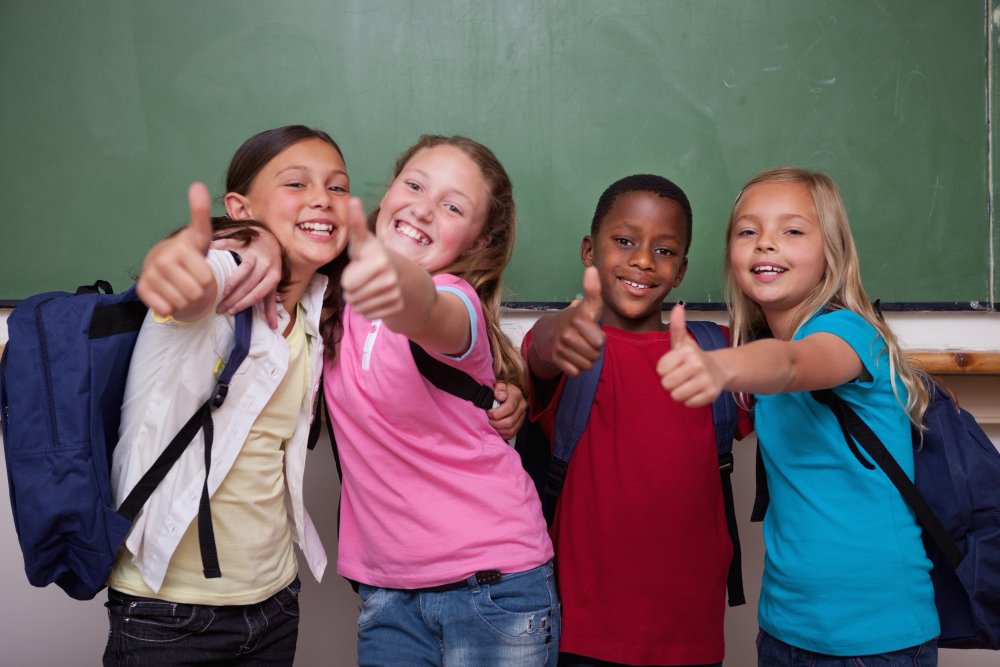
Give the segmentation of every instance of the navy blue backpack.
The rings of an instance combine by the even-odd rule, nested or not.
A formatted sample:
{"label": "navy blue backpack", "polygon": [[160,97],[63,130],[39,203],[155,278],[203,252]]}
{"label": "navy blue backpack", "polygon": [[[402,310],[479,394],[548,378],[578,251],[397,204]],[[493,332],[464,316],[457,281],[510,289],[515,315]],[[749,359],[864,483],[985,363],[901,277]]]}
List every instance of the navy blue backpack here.
{"label": "navy blue backpack", "polygon": [[[926,382],[931,399],[923,421],[926,430],[921,443],[918,435],[914,435],[915,474],[912,482],[868,425],[846,402],[830,389],[810,392],[814,399],[830,408],[836,416],[848,446],[862,466],[870,470],[878,466],[890,479],[913,510],[923,530],[927,553],[933,564],[932,577],[941,630],[937,644],[942,648],[1000,649],[1000,454],[971,414],[957,406],[947,391],[928,378]],[[758,455],[758,491],[752,520],[761,520],[767,505],[766,475]],[[857,450],[858,445],[869,456],[870,462]]]}
{"label": "navy blue backpack", "polygon": [[[206,475],[211,449],[211,411],[223,402],[230,380],[249,349],[251,317],[249,308],[236,317],[236,344],[213,393],[195,413],[117,510],[112,505],[109,470],[113,448],[117,442],[122,400],[132,352],[147,309],[132,290],[113,295],[110,285],[100,280],[92,286],[80,287],[75,294],[51,291],[23,300],[8,317],[9,338],[0,361],[0,400],[4,449],[12,511],[29,583],[42,587],[54,582],[74,599],[89,600],[103,589],[118,550],[140,509],[198,431],[205,427]],[[199,513],[199,535],[206,576],[219,576],[206,484]]]}
{"label": "navy blue backpack", "polygon": [[[567,377],[556,413],[553,437],[551,444],[537,423],[526,423],[519,433],[515,445],[521,456],[523,465],[535,483],[547,523],[551,525],[564,482],[570,459],[586,427],[603,366],[603,353],[590,369],[574,377]],[[735,512],[731,479],[734,463],[732,448],[738,424],[738,412],[734,397],[730,392],[723,392],[713,404],[712,411],[727,526],[733,546],[733,554],[727,582],[729,606],[737,606],[745,603],[741,569],[741,551]],[[685,326],[702,349],[710,350],[728,347],[728,341],[718,324],[708,321],[688,321]]]}

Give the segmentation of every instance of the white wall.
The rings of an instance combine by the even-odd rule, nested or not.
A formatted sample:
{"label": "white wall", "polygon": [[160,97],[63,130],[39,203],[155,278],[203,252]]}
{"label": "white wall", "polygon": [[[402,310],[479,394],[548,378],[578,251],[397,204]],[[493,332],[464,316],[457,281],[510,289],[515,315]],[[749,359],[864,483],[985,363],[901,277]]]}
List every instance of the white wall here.
{"label": "white wall", "polygon": [[[0,596],[6,610],[0,626],[0,663],[17,667],[49,667],[55,665],[98,665],[108,631],[102,597],[84,604],[70,599],[54,586],[38,590],[27,585],[9,509],[0,509]],[[330,449],[325,438],[310,455],[306,478],[306,501],[331,556],[331,567],[321,585],[303,573],[302,613],[296,665],[302,667],[351,665],[355,662],[357,600],[349,586],[334,572],[336,511],[339,487]],[[726,623],[727,667],[748,667],[757,663],[753,644],[757,629],[755,611],[763,554],[760,526],[746,521],[753,498],[753,437],[737,445],[734,485],[744,557],[743,566],[748,605],[728,610]],[[1000,348],[1000,315],[979,313],[942,315],[934,314],[892,315],[888,318],[907,346],[922,349],[964,349],[995,350]],[[994,667],[1000,663],[1000,656],[992,652],[942,650],[939,664],[943,667]],[[969,396],[993,416],[1000,401],[1000,378],[989,378],[973,385]],[[534,320],[535,313],[514,312],[505,319],[511,337],[518,341]],[[1000,420],[986,427],[995,443],[1000,443]],[[6,313],[0,313],[0,342],[6,342]],[[717,320],[719,314],[705,314]]]}

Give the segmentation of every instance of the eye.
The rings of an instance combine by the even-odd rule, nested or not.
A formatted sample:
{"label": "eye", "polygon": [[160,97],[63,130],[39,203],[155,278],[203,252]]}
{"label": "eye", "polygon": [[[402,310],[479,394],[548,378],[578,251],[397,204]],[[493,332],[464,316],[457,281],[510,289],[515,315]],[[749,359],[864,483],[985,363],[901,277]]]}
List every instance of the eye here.
{"label": "eye", "polygon": [[413,181],[405,181],[405,186],[413,191],[418,192],[422,189],[419,184]]}
{"label": "eye", "polygon": [[332,185],[327,188],[331,191],[340,194],[349,194],[349,188],[345,187],[341,185]]}
{"label": "eye", "polygon": [[613,237],[613,242],[619,246],[625,248],[631,247],[633,244],[632,240],[626,237]]}
{"label": "eye", "polygon": [[799,235],[804,235],[804,231],[796,228],[793,228],[786,230],[786,234],[798,236]]}
{"label": "eye", "polygon": [[655,253],[660,256],[667,257],[673,256],[676,254],[671,248],[663,247],[658,247],[654,249]]}
{"label": "eye", "polygon": [[451,213],[455,215],[462,215],[463,213],[462,209],[453,204],[447,203],[443,206]]}
{"label": "eye", "polygon": [[748,228],[744,228],[736,231],[735,237],[747,238],[752,237],[756,235],[756,230]]}
{"label": "eye", "polygon": [[291,181],[287,183],[286,182],[286,186],[292,188],[300,189],[305,187],[305,183],[298,181]]}

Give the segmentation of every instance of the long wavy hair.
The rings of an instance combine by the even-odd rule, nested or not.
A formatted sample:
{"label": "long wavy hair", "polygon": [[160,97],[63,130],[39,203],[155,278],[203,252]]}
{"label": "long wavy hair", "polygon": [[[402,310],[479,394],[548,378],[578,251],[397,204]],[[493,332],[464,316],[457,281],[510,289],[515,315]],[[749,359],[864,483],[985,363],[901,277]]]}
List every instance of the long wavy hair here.
{"label": "long wavy hair", "polygon": [[907,390],[908,399],[905,404],[900,400],[912,423],[919,428],[929,400],[922,374],[909,363],[895,335],[872,304],[862,285],[859,259],[843,201],[835,182],[825,174],[794,167],[780,167],[757,174],[742,188],[732,208],[727,225],[724,270],[724,283],[732,327],[732,342],[734,346],[770,335],[763,310],[740,290],[729,259],[737,213],[743,194],[752,186],[762,183],[802,184],[808,189],[816,209],[823,241],[825,268],[821,279],[798,308],[790,330],[797,331],[813,313],[822,308],[851,310],[861,316],[875,328],[885,341],[890,367],[890,376],[894,394],[899,399],[896,376],[900,377]]}
{"label": "long wavy hair", "polygon": [[[523,391],[526,385],[521,357],[500,326],[500,311],[503,293],[502,273],[510,261],[515,241],[516,215],[512,184],[507,172],[493,152],[482,144],[464,136],[423,135],[415,144],[401,154],[395,164],[392,181],[400,174],[407,164],[419,151],[443,145],[454,147],[461,151],[479,167],[490,195],[483,228],[479,238],[486,242],[476,243],[438,273],[454,274],[469,282],[480,298],[493,359],[493,368],[497,379],[518,385]],[[380,208],[375,208],[368,216],[368,227],[373,230]]]}

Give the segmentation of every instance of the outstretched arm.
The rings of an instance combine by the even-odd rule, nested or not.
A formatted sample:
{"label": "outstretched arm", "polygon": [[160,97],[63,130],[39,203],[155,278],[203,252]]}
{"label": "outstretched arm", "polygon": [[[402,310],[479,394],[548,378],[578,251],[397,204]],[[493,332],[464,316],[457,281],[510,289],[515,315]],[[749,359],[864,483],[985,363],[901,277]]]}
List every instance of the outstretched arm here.
{"label": "outstretched arm", "polygon": [[272,329],[277,329],[278,324],[277,307],[277,289],[282,277],[282,249],[276,238],[268,231],[262,229],[247,243],[231,238],[224,238],[213,240],[211,247],[217,249],[232,250],[238,253],[242,260],[240,265],[227,280],[223,289],[222,298],[216,308],[216,312],[233,314],[257,303],[262,303],[266,320]]}
{"label": "outstretched arm", "polygon": [[438,292],[429,273],[413,261],[386,248],[367,228],[359,199],[352,199],[349,208],[350,243],[348,248],[350,260],[341,277],[344,301],[368,319],[382,319],[390,329],[404,335],[425,349],[442,354],[459,355],[467,349],[471,341],[470,320],[466,307],[459,297],[447,292]]}
{"label": "outstretched arm", "polygon": [[661,378],[661,383],[674,399],[690,407],[709,405],[724,390],[757,394],[807,391],[838,386],[861,376],[864,371],[862,362],[852,347],[841,338],[831,333],[819,332],[794,341],[771,339],[760,340],[734,348],[728,348],[707,352],[700,349],[686,330],[684,307],[675,305],[670,317],[671,350],[658,361],[656,369]]}
{"label": "outstretched arm", "polygon": [[189,187],[188,198],[190,214],[189,224],[178,233],[155,244],[147,253],[137,285],[137,293],[144,303],[160,315],[171,316],[181,320],[193,321],[206,314],[214,303],[218,289],[214,275],[206,259],[212,238],[211,202],[208,190],[203,183],[194,183]]}
{"label": "outstretched arm", "polygon": [[574,376],[592,367],[601,354],[606,337],[598,324],[603,306],[599,274],[594,266],[585,270],[583,279],[584,297],[573,302],[564,310],[544,316],[536,322],[531,331],[531,344],[528,350],[527,359],[530,372],[539,380],[549,380],[562,373]]}

